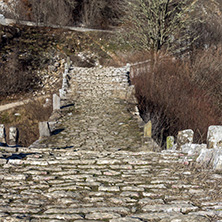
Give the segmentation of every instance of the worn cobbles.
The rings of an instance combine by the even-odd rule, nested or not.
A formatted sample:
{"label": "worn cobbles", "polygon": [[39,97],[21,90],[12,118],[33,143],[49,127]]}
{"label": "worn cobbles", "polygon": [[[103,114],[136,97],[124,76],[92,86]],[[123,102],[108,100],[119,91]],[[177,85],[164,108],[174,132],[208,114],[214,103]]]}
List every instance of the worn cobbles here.
{"label": "worn cobbles", "polygon": [[[97,69],[73,68],[72,88],[68,94],[74,103],[74,109],[65,110],[55,126],[57,130],[62,128],[59,133],[46,140],[36,142],[28,148],[18,148],[17,152],[9,152],[2,147],[2,156],[0,160],[0,221],[29,221],[33,222],[46,221],[56,221],[93,222],[97,221],[112,222],[139,222],[143,221],[180,222],[193,222],[222,221],[222,175],[209,170],[196,167],[193,159],[177,151],[171,151],[153,152],[141,146],[141,131],[137,124],[137,119],[130,114],[128,104],[122,100],[122,93],[127,93],[126,75],[120,78],[123,73],[124,69],[108,68]],[[115,87],[110,83],[110,81],[115,83]]]}
{"label": "worn cobbles", "polygon": [[[204,171],[182,164],[183,157],[178,153],[171,155],[166,151],[162,153],[119,151],[114,152],[82,151],[68,150],[64,149],[63,153],[57,152],[52,149],[48,157],[40,154],[44,154],[44,148],[39,148],[39,155],[37,159],[36,154],[27,155],[23,160],[2,165],[0,181],[1,185],[1,205],[0,210],[1,218],[6,221],[10,218],[32,221],[76,221],[80,220],[91,221],[159,221],[167,217],[170,222],[174,217],[185,218],[197,218],[196,221],[219,221],[222,217],[222,203],[221,186],[222,177],[210,171]],[[169,164],[161,161],[167,157],[174,162]],[[38,160],[39,165],[34,164],[28,159],[34,159]],[[41,164],[41,162],[48,162],[48,165]],[[46,160],[51,158],[51,162]],[[53,160],[57,163],[53,165]]]}

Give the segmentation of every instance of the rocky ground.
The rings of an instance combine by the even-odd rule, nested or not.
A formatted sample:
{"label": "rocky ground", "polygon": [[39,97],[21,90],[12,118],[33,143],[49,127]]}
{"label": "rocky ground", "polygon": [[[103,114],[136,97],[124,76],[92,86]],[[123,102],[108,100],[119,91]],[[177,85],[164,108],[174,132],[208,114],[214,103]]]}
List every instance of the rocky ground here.
{"label": "rocky ground", "polygon": [[144,221],[179,222],[192,221],[196,222],[215,221],[222,221],[222,175],[207,169],[198,168],[191,157],[187,157],[178,151],[172,151],[152,152],[153,147],[142,145],[142,132],[138,124],[138,118],[133,114],[135,106],[130,101],[132,89],[129,87],[125,68],[81,68],[73,67],[71,74],[71,86],[61,113],[55,113],[51,118],[54,122],[54,134],[48,139],[38,141],[28,148],[14,148],[2,147],[0,162],[0,213],[1,221],[86,221],[135,222]]}

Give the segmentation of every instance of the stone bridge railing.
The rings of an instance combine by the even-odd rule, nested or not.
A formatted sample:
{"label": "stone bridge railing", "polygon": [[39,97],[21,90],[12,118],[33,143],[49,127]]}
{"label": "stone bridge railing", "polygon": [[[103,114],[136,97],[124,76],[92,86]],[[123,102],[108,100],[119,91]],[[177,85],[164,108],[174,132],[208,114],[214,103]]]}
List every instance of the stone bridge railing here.
{"label": "stone bridge railing", "polygon": [[135,63],[130,65],[130,78],[132,79],[137,76],[146,71],[150,68],[150,64],[151,60],[146,60],[146,61]]}
{"label": "stone bridge railing", "polygon": [[[69,82],[71,78],[69,74],[71,63],[70,59],[68,56],[67,61],[65,64],[65,68],[63,74],[62,84],[62,88],[60,89],[59,90],[59,95],[55,94],[53,94],[53,112],[60,110],[61,106],[61,100],[65,100],[68,92],[69,86],[70,88],[70,84]],[[40,122],[39,125],[39,134],[40,138],[42,138],[47,137],[51,135],[51,130],[50,123],[46,121],[44,122]]]}

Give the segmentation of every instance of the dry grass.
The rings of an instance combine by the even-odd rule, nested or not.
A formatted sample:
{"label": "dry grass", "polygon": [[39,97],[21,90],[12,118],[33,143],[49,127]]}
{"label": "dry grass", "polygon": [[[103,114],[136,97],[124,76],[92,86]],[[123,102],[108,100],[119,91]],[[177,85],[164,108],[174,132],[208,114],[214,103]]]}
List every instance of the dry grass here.
{"label": "dry grass", "polygon": [[[29,103],[29,104],[0,113],[0,122],[1,124],[5,124],[6,128],[7,135],[8,135],[8,131],[10,126],[14,126],[18,128],[19,132],[19,145],[22,146],[27,147],[39,138],[38,122],[43,121],[47,121],[50,116],[52,111],[52,107],[51,106],[45,107],[43,107],[44,102],[45,101],[41,100],[39,101],[34,101]],[[20,115],[15,115],[15,114],[19,114]]]}

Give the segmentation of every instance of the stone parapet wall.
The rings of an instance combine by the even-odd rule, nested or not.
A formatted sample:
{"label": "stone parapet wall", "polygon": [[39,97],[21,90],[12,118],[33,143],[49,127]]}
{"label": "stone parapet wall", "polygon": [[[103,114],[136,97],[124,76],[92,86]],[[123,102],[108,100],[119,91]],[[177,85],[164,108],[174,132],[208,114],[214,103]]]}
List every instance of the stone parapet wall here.
{"label": "stone parapet wall", "polygon": [[178,134],[177,138],[177,142],[174,146],[172,143],[172,145],[169,149],[175,150],[179,150],[189,155],[190,156],[195,156],[196,158],[197,163],[204,167],[210,167],[217,171],[218,171],[222,172],[222,126],[210,126],[208,129],[207,140],[207,144],[193,144],[193,139],[194,133],[191,129],[187,130],[180,131]]}

